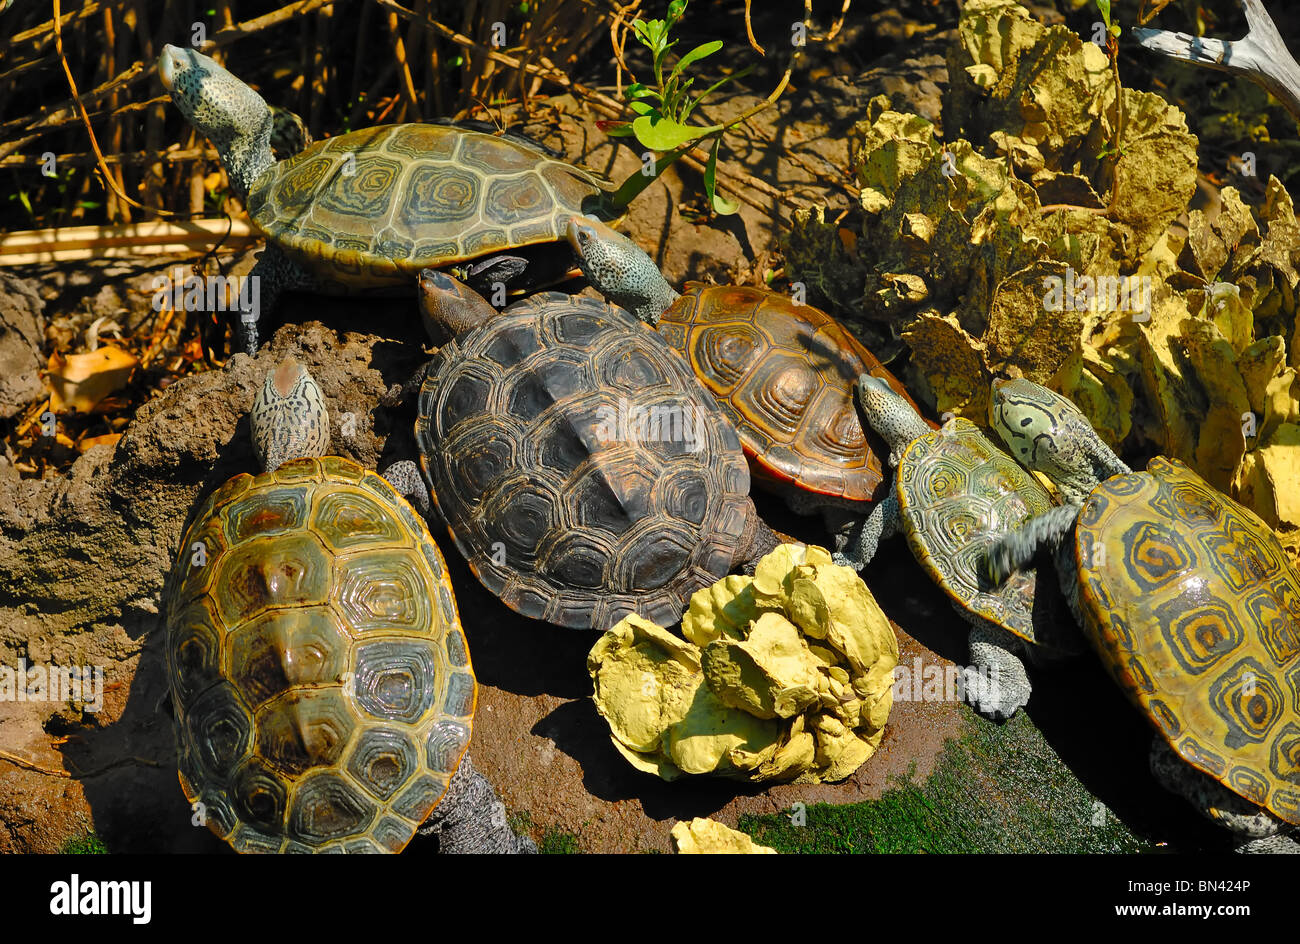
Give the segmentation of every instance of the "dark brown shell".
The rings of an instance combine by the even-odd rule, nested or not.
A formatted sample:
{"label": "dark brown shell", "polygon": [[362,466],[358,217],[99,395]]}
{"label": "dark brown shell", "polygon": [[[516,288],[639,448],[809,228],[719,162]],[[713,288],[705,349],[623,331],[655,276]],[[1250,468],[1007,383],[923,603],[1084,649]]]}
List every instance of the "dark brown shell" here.
{"label": "dark brown shell", "polygon": [[[714,400],[696,382],[685,364],[653,330],[620,308],[589,298],[546,293],[526,299],[439,349],[420,393],[416,431],[424,473],[452,536],[482,584],[523,615],[570,627],[604,629],[631,612],[666,626],[677,622],[691,594],[729,572],[752,514],[748,469],[733,428]],[[669,435],[642,435],[634,423],[618,424],[619,413],[631,420],[636,409],[659,410]]]}
{"label": "dark brown shell", "polygon": [[242,852],[398,852],[442,798],[468,744],[476,696],[475,679],[444,560],[421,519],[384,479],[342,458],[294,460],[260,476],[237,475],[211,495],[188,528],[167,585],[168,675],[176,715],[180,780],[184,794],[211,830]]}
{"label": "dark brown shell", "polygon": [[788,296],[758,288],[688,283],[683,295],[663,314],[658,329],[663,337],[687,359],[699,380],[716,398],[737,429],[743,447],[754,468],[756,480],[854,501],[873,501],[887,478],[887,447],[874,431],[864,430],[854,396],[857,379],[864,372],[882,379],[915,406],[906,390],[878,360],[832,317],[810,305],[796,304]]}
{"label": "dark brown shell", "polygon": [[528,245],[563,242],[566,223],[575,214],[594,212],[602,195],[601,181],[585,170],[552,158],[511,139],[444,125],[408,124],[369,128],[320,141],[264,172],[253,185],[248,202],[249,217],[272,241],[301,266],[327,280],[337,293],[392,286],[411,291],[418,271],[426,267],[437,268]]}

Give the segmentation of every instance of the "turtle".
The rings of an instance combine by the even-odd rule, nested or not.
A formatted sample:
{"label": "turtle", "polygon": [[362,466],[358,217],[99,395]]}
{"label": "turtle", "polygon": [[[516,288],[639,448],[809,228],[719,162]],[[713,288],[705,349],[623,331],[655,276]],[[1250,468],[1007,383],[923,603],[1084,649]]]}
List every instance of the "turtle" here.
{"label": "turtle", "polygon": [[1049,663],[1072,656],[1080,647],[1069,631],[1060,631],[1049,609],[1041,604],[1036,569],[1027,559],[1007,581],[995,584],[984,575],[984,549],[993,538],[1054,507],[1048,491],[966,418],[952,417],[938,430],[931,429],[912,405],[879,378],[864,374],[858,379],[859,400],[867,420],[889,445],[888,463],[895,470],[891,493],[875,505],[835,561],[861,569],[875,557],[879,541],[901,531],[921,568],[945,591],[958,613],[971,624],[969,643],[971,665],[962,673],[965,698],[984,715],[996,719],[1008,718],[1028,702],[1032,689],[1022,656]]}
{"label": "turtle", "polygon": [[615,219],[606,182],[591,172],[556,159],[514,137],[502,137],[445,124],[410,123],[366,128],[309,144],[278,163],[272,154],[273,113],[261,96],[213,60],[192,49],[166,45],[158,60],[158,74],[176,107],[216,147],[234,193],[244,204],[254,228],[266,236],[267,245],[249,276],[258,279],[256,302],[240,314],[237,340],[248,354],[256,352],[260,313],[274,309],[281,291],[297,289],[331,295],[414,293],[415,277],[425,267],[450,268],[484,291],[502,286],[514,291],[554,284],[568,276],[574,261],[564,239],[564,225],[575,212]]}
{"label": "turtle", "polygon": [[523,616],[570,628],[603,630],[632,613],[666,626],[677,622],[691,595],[741,566],[750,566],[781,542],[761,520],[749,496],[749,472],[735,429],[682,360],[653,329],[617,306],[589,297],[542,291],[498,312],[468,286],[443,272],[428,270],[420,278],[426,317],[447,339],[421,374],[415,430],[420,466],[406,459],[385,474],[442,521],[482,585]]}
{"label": "turtle", "polygon": [[251,418],[255,450],[266,471],[230,478],[200,505],[184,533],[165,591],[166,663],[177,737],[180,787],[208,828],[240,852],[400,852],[418,831],[438,832],[440,852],[534,851],[507,827],[502,803],[466,755],[476,701],[475,675],[444,558],[417,514],[385,479],[344,458],[328,456],[328,415],[320,389],[303,366],[287,359],[268,375],[255,400]]}
{"label": "turtle", "polygon": [[574,216],[566,230],[586,279],[604,296],[654,325],[671,346],[686,358],[699,381],[714,396],[737,429],[756,484],[782,495],[793,510],[800,513],[824,512],[833,531],[847,518],[838,509],[859,513],[887,491],[886,448],[880,437],[862,426],[853,393],[859,376],[867,373],[882,379],[915,410],[915,405],[905,388],[867,349],[830,315],[779,292],[756,287],[688,282],[680,294],[670,286],[652,260],[636,243],[602,223]]}
{"label": "turtle", "polygon": [[1081,411],[1067,398],[1027,379],[995,381],[990,406],[991,423],[1018,461],[1050,478],[1063,501],[998,539],[987,550],[989,575],[998,580],[1044,547],[1053,549],[1060,582],[1084,635],[1124,694],[1154,728],[1150,765],[1156,780],[1232,833],[1240,851],[1300,851],[1291,834],[1300,822],[1300,574],[1269,527],[1257,516],[1215,488],[1179,459],[1156,456],[1142,472],[1134,471],[1103,442]]}

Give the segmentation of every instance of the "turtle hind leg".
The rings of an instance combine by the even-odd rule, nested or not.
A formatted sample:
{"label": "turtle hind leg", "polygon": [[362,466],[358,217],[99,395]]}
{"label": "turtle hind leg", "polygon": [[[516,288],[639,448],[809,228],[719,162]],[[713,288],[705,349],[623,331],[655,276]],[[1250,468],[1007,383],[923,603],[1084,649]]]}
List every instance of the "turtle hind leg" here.
{"label": "turtle hind leg", "polygon": [[283,292],[295,290],[310,291],[319,288],[319,280],[290,259],[274,244],[268,244],[247,277],[250,285],[248,302],[241,291],[238,319],[234,326],[236,345],[240,351],[255,357],[260,341],[259,328],[263,314],[274,310]]}
{"label": "turtle hind leg", "polygon": [[1232,832],[1236,851],[1242,853],[1300,853],[1300,844],[1288,834],[1289,828],[1271,813],[1235,793],[1216,780],[1186,763],[1160,735],[1154,735],[1149,758],[1150,768],[1154,777],[1166,790],[1184,797],[1202,815]]}
{"label": "turtle hind leg", "polygon": [[1234,851],[1240,854],[1300,854],[1300,841],[1289,835],[1280,832],[1271,836],[1258,839],[1248,840],[1236,846]]}
{"label": "turtle hind leg", "polygon": [[451,779],[446,795],[419,832],[423,835],[435,834],[439,841],[439,852],[443,854],[525,854],[538,852],[535,843],[527,836],[518,836],[509,825],[504,805],[487,779],[473,768],[470,758],[466,753]]}
{"label": "turtle hind leg", "polygon": [[957,611],[972,624],[968,639],[970,664],[963,669],[963,689],[966,701],[981,714],[993,720],[1007,720],[1028,703],[1032,688],[1024,663],[1019,654],[1024,649],[1016,636],[955,604]]}
{"label": "turtle hind leg", "polygon": [[880,541],[894,536],[901,528],[902,523],[900,511],[896,495],[890,494],[875,506],[862,524],[856,535],[850,533],[842,552],[837,552],[832,556],[836,564],[850,566],[859,571],[866,567],[875,556]]}
{"label": "turtle hind leg", "polygon": [[740,569],[745,575],[754,576],[759,560],[780,546],[785,542],[762,520],[751,500],[749,506],[749,517],[746,523],[745,530],[738,541],[733,557],[732,569]]}

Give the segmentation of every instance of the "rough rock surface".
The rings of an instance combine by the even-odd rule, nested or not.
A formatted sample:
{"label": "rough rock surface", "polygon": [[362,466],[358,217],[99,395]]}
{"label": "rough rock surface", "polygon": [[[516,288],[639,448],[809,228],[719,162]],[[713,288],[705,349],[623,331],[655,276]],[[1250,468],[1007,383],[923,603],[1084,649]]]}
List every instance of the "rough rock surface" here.
{"label": "rough rock surface", "polygon": [[44,326],[43,303],[27,282],[0,272],[0,420],[8,420],[18,415],[23,409],[43,396],[45,392],[39,373],[42,363],[40,352]]}

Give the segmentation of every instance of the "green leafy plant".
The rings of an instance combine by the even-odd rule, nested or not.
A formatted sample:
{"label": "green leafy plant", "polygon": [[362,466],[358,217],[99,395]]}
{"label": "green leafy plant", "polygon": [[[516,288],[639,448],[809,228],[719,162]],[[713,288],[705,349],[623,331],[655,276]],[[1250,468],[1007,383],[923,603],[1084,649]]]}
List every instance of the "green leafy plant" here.
{"label": "green leafy plant", "polygon": [[678,41],[670,37],[673,29],[685,13],[689,0],[672,0],[664,19],[636,20],[631,24],[635,38],[651,52],[653,84],[635,82],[626,89],[625,98],[635,118],[605,128],[612,137],[633,137],[647,150],[665,154],[656,161],[653,174],[630,178],[614,197],[616,205],[625,205],[681,155],[707,139],[712,139],[704,177],[705,189],[713,212],[722,215],[736,213],[739,204],[720,196],[716,184],[717,156],[723,133],[774,101],[784,89],[788,76],[768,100],[725,123],[704,126],[689,123],[692,113],[710,95],[726,83],[751,72],[753,65],[723,77],[697,94],[690,92],[697,79],[687,70],[723,49],[723,41],[715,40],[701,44],[671,62],[671,51]]}
{"label": "green leafy plant", "polygon": [[[1103,148],[1098,155],[1103,160],[1113,155],[1117,157],[1123,155],[1125,148],[1122,142],[1124,126],[1123,92],[1118,69],[1118,39],[1121,34],[1121,27],[1111,19],[1111,0],[1095,0],[1106,29],[1106,52],[1111,64],[1116,93],[1116,124],[1114,140]],[[1112,186],[1111,210],[1116,197],[1116,187]]]}
{"label": "green leafy plant", "polygon": [[[631,110],[637,114],[626,133],[634,134],[643,145],[656,151],[666,151],[723,129],[723,124],[704,127],[690,126],[686,123],[692,111],[711,93],[736,76],[725,76],[695,97],[688,92],[696,78],[686,74],[687,67],[719,51],[723,45],[721,39],[701,44],[679,58],[665,76],[668,53],[677,42],[669,38],[670,31],[685,11],[687,0],[676,0],[670,6],[667,18],[663,20],[636,20],[632,25],[637,39],[651,51],[655,86],[635,82],[626,91]],[[737,75],[748,72],[748,68]]]}

